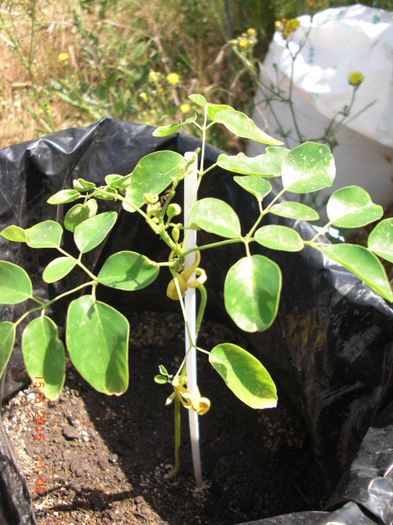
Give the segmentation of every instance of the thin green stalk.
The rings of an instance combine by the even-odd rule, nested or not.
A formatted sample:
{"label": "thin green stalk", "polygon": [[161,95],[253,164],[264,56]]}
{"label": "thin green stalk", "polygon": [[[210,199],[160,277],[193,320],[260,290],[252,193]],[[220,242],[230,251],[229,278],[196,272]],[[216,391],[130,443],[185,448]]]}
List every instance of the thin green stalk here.
{"label": "thin green stalk", "polygon": [[327,229],[331,226],[332,222],[330,220],[327,224],[322,227],[320,231],[316,233],[316,235],[308,242],[311,244],[313,244],[316,239],[322,235],[326,233]]}
{"label": "thin green stalk", "polygon": [[177,396],[175,394],[174,407],[174,422],[175,430],[174,453],[174,457],[175,463],[172,469],[166,478],[171,479],[178,473],[180,465],[180,455],[181,433],[181,417],[180,402]]}
{"label": "thin green stalk", "polygon": [[183,375],[182,370],[186,361],[187,356],[192,349],[193,348],[193,344],[191,335],[190,330],[187,319],[183,299],[178,280],[176,273],[171,267],[170,270],[173,277],[180,304],[181,309],[183,318],[187,333],[188,338],[191,344],[185,355],[183,360],[176,374],[174,379],[180,375],[182,377]]}
{"label": "thin green stalk", "polygon": [[31,314],[37,311],[41,310],[43,311],[56,302],[67,296],[72,294],[88,286],[93,286],[97,283],[93,282],[88,282],[80,285],[59,295],[53,299],[39,306],[33,308],[24,313],[15,323],[15,327],[19,325],[23,320]]}
{"label": "thin green stalk", "polygon": [[81,252],[77,260],[66,251],[59,246],[57,249],[58,251],[70,259],[76,261],[77,266],[79,266],[93,281],[97,282],[97,278],[81,261],[82,254]]}
{"label": "thin green stalk", "polygon": [[238,238],[231,239],[227,239],[222,241],[218,241],[213,243],[205,244],[207,245],[198,246],[194,249],[185,250],[185,251],[181,253],[185,256],[197,250],[200,251],[206,250],[211,248],[215,248],[227,245],[243,242],[243,238],[242,237],[238,237]]}

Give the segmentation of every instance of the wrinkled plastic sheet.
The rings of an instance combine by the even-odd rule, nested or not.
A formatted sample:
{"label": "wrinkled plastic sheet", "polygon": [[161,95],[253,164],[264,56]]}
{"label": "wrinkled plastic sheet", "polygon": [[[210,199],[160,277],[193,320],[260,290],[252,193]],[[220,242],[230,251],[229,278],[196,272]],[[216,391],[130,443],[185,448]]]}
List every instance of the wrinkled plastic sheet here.
{"label": "wrinkled plastic sheet", "polygon": [[[285,515],[254,522],[269,525],[282,525],[339,523],[354,525],[373,523],[391,524],[393,515],[393,309],[349,272],[311,248],[295,253],[274,252],[253,246],[253,251],[268,255],[280,265],[283,273],[283,289],[278,317],[270,330],[260,334],[247,334],[256,355],[270,371],[279,388],[289,396],[304,418],[318,459],[331,489],[332,495],[323,512],[308,512]],[[9,147],[0,152],[0,228],[16,223],[24,228],[45,219],[63,219],[67,206],[46,206],[46,198],[60,189],[72,187],[72,179],[81,177],[101,184],[108,173],[128,174],[143,155],[161,149],[170,149],[183,154],[201,145],[197,139],[180,133],[166,138],[153,138],[151,128],[105,119],[84,129],[69,129],[41,139]],[[122,249],[139,251],[156,260],[165,260],[167,253],[164,246],[138,217],[119,209],[119,219],[112,233],[101,247],[86,255],[88,264],[98,268],[109,254]],[[208,315],[233,326],[223,307],[223,283],[227,270],[243,253],[242,247],[234,245],[203,253],[202,264],[208,275]],[[233,183],[231,175],[215,167],[202,183],[199,197],[212,196],[225,199],[238,213],[245,229],[251,225],[258,213],[256,200]],[[1,258],[20,264],[33,275],[33,283],[42,299],[61,292],[64,282],[44,287],[39,279],[41,270],[53,256],[50,252],[28,249],[23,245],[0,239]],[[125,313],[136,308],[156,309],[161,303],[169,277],[161,271],[159,278],[146,290],[129,294],[114,290],[99,290],[99,297],[114,304]],[[23,383],[22,371],[13,365],[19,353],[15,352],[7,373],[8,394]],[[305,240],[312,238],[316,231],[309,224],[298,221],[294,225]],[[23,306],[2,307],[1,319],[17,318],[21,313]],[[208,164],[214,163],[220,151],[208,145],[205,158]],[[60,307],[51,312],[59,326],[64,326],[64,309]],[[72,235],[65,231],[64,246],[72,252]],[[215,238],[200,231],[200,245]],[[285,219],[271,218],[272,222],[286,224]],[[68,289],[72,283],[74,271],[67,281]]]}

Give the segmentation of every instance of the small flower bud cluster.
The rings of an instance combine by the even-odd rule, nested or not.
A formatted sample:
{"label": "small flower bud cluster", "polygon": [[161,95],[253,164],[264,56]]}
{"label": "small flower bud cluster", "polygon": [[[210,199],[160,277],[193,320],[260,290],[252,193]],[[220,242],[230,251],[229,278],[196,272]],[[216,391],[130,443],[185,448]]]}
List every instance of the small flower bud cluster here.
{"label": "small flower bud cluster", "polygon": [[277,20],[275,23],[275,27],[277,31],[281,32],[284,38],[286,39],[299,27],[300,23],[296,18],[288,19],[284,18],[281,20]]}
{"label": "small flower bud cluster", "polygon": [[246,50],[251,49],[256,45],[257,41],[257,34],[255,29],[253,28],[248,28],[247,31],[243,32],[237,39],[233,41],[236,46],[241,50]]}

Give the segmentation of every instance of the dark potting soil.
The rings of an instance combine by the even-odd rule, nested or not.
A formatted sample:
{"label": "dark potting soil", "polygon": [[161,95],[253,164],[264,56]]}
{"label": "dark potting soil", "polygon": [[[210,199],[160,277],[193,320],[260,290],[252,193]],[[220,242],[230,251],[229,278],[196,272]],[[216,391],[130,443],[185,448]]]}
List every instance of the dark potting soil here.
{"label": "dark potting soil", "polygon": [[[34,393],[32,387],[20,392],[3,408],[3,418],[32,495],[38,523],[42,525],[116,524],[227,525],[297,511],[320,508],[326,496],[323,480],[314,457],[303,420],[280,391],[278,408],[261,411],[250,409],[233,396],[202,354],[199,358],[199,383],[202,394],[212,400],[211,410],[200,418],[201,444],[204,484],[197,490],[193,479],[187,415],[183,409],[182,427],[181,468],[177,477],[168,481],[166,477],[173,459],[173,406],[163,406],[170,387],[152,382],[160,364],[164,364],[172,374],[176,371],[183,353],[183,338],[181,319],[177,314],[145,313],[131,315],[130,370],[130,388],[122,397],[107,397],[94,391],[69,365],[65,389],[57,402],[44,402],[41,410],[45,415],[45,441],[34,441]],[[206,322],[198,340],[201,347],[209,349],[219,342],[232,342],[246,346],[239,335],[216,323]],[[46,491],[40,495],[33,489],[40,484],[44,478]],[[42,468],[42,474],[37,474],[37,468]]]}

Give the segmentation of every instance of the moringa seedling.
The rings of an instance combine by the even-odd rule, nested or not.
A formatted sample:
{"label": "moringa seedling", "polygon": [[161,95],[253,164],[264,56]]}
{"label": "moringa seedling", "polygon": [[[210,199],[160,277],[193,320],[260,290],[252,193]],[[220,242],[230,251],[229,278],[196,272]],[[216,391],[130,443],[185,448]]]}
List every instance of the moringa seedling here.
{"label": "moringa seedling", "polygon": [[[262,225],[262,219],[269,214],[293,220],[314,221],[319,219],[318,212],[293,198],[331,187],[335,176],[334,159],[327,145],[310,142],[289,149],[257,127],[251,119],[227,105],[210,104],[202,95],[190,95],[191,102],[203,108],[203,119],[199,122],[196,115],[182,122],[156,129],[153,135],[162,137],[176,132],[185,125],[195,126],[202,134],[201,148],[186,159],[174,151],[156,151],[141,158],[131,173],[125,176],[109,174],[101,186],[80,178],[75,180],[72,188],[61,190],[48,199],[50,206],[74,203],[65,215],[63,224],[48,219],[25,229],[17,225],[8,226],[0,234],[11,242],[25,243],[32,249],[53,249],[54,257],[43,270],[42,279],[47,284],[56,283],[78,268],[84,276],[79,283],[45,302],[36,296],[29,276],[25,270],[11,261],[0,261],[0,304],[16,304],[26,302],[26,311],[15,321],[0,322],[0,375],[3,375],[13,349],[17,327],[27,318],[31,318],[22,333],[22,350],[29,377],[45,377],[43,392],[48,399],[55,400],[60,396],[65,380],[65,351],[80,375],[96,390],[106,395],[120,395],[128,389],[129,322],[118,310],[95,297],[98,285],[130,292],[144,289],[154,282],[160,272],[166,272],[168,280],[167,296],[178,303],[183,316],[188,341],[187,352],[177,370],[168,370],[165,364],[158,363],[157,383],[168,385],[173,390],[166,403],[175,402],[175,473],[179,464],[181,406],[202,416],[209,410],[211,401],[192,383],[188,359],[195,351],[204,356],[235,396],[252,409],[275,408],[277,401],[276,385],[259,359],[239,346],[226,341],[211,348],[200,348],[196,338],[203,319],[207,299],[203,258],[206,251],[233,244],[241,244],[245,254],[228,269],[224,285],[224,300],[226,311],[237,326],[248,333],[267,330],[275,320],[278,310],[282,283],[280,267],[268,257],[253,250],[260,247],[296,253],[306,246],[341,264],[389,302],[393,302],[393,292],[379,257],[393,263],[393,219],[382,220],[371,232],[367,247],[349,243],[327,244],[322,235],[331,226],[339,228],[357,228],[381,219],[384,210],[359,186],[350,186],[334,191],[327,203],[327,223],[316,231],[312,240],[303,239],[293,227],[278,225]],[[100,201],[112,201],[131,214],[139,215],[168,249],[167,261],[153,261],[145,255],[131,250],[124,250],[111,254],[97,271],[87,266],[84,256],[101,244],[110,233],[118,218],[117,211],[99,211]],[[258,212],[251,227],[245,231],[235,210],[225,201],[214,197],[196,198],[199,187],[205,177],[216,176],[212,170],[217,166],[234,173],[233,180],[239,191],[246,191],[256,199]],[[205,168],[206,131],[213,126],[223,126],[237,136],[267,145],[265,154],[250,158],[241,153],[234,156],[220,153],[215,164]],[[188,217],[181,222],[182,208],[173,201],[180,184],[186,183],[193,171],[198,156],[196,180]],[[61,299],[69,299],[64,342],[59,338],[57,326],[48,313],[49,307]],[[190,289],[200,295],[193,336],[185,304],[190,297]],[[197,228],[218,236],[214,242],[200,245],[188,242]],[[72,233],[78,255],[74,257],[64,249],[62,240],[64,229]],[[271,178],[279,179],[282,189],[271,197]],[[290,200],[282,200],[287,193]]]}

